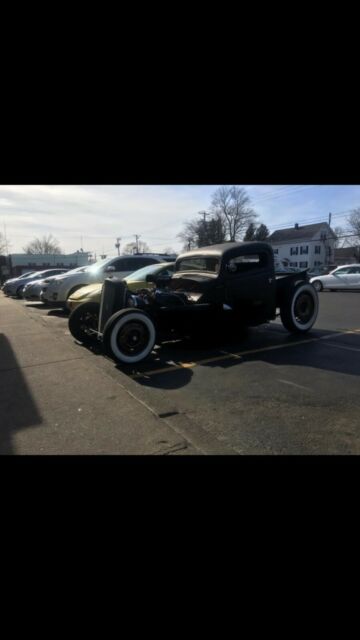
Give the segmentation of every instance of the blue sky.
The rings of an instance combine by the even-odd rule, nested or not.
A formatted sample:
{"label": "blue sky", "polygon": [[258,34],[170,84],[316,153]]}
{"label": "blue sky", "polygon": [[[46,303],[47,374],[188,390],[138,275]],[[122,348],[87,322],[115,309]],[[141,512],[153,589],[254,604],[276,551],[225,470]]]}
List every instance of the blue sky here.
{"label": "blue sky", "polygon": [[[9,186],[1,185],[0,190],[0,232],[4,233],[5,224],[10,253],[22,252],[24,245],[36,237],[51,233],[58,240],[63,251],[68,254],[82,247],[86,251],[116,255],[114,244],[117,237],[122,237],[121,246],[134,240],[134,234],[140,234],[140,239],[146,242],[152,251],[163,251],[171,246],[177,252],[183,247],[176,236],[182,229],[183,223],[196,217],[198,211],[209,209],[212,195],[218,185],[101,186],[91,185],[13,185]],[[346,218],[349,210],[360,206],[360,185],[351,186],[327,185],[239,185],[245,188],[258,215],[258,222],[264,222],[272,232],[279,226],[327,220],[329,212],[333,213],[332,226],[346,226]]]}

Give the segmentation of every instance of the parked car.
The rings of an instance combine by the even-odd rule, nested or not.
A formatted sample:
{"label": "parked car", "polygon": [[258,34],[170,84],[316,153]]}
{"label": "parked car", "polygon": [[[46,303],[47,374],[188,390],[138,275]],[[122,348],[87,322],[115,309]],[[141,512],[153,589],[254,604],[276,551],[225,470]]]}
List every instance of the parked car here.
{"label": "parked car", "polygon": [[26,275],[19,276],[18,278],[12,279],[7,281],[4,286],[4,291],[6,295],[10,295],[20,297],[23,289],[26,284],[33,281],[41,280],[45,278],[50,276],[54,276],[64,270],[58,269],[48,269],[30,273]]}
{"label": "parked car", "polygon": [[68,298],[78,289],[92,283],[101,283],[108,277],[124,278],[140,268],[153,264],[163,262],[167,259],[163,256],[157,255],[137,254],[139,255],[120,256],[109,258],[98,262],[92,265],[68,273],[57,277],[44,287],[41,294],[41,300],[49,305],[53,306],[66,308]]}
{"label": "parked car", "polygon": [[349,265],[345,265],[338,267],[326,275],[316,276],[310,279],[310,282],[318,292],[327,289],[334,291],[342,289],[360,289],[360,264],[357,265],[351,264]]}
{"label": "parked car", "polygon": [[[284,327],[291,332],[303,334],[311,329],[316,320],[318,312],[318,298],[316,290],[307,280],[306,272],[276,274],[272,246],[263,242],[245,242],[215,245],[187,252],[177,257],[174,275],[165,277],[148,275],[147,280],[155,283],[156,288],[132,294],[124,282],[106,279],[102,291],[100,309],[98,317],[94,314],[94,303],[84,303],[74,310],[69,319],[69,330],[79,342],[88,343],[94,340],[102,341],[105,351],[120,363],[136,363],[147,357],[156,343],[179,337],[225,331],[229,327],[238,329],[242,326],[255,326],[275,319],[278,308]],[[77,322],[73,322],[75,313]]]}
{"label": "parked car", "polygon": [[319,275],[319,276],[326,275],[338,267],[335,265],[326,265],[328,266],[323,265],[325,266],[312,267],[314,268],[308,270],[308,275],[310,278]]}
{"label": "parked car", "polygon": [[36,273],[34,272],[36,271],[32,271],[24,273],[21,276],[17,276],[16,278],[9,278],[2,283],[1,289],[4,291],[5,295],[9,295],[5,292],[7,291],[7,286],[8,286],[13,282],[16,280],[22,279],[27,277],[28,275]]}
{"label": "parked car", "polygon": [[23,288],[20,293],[22,298],[28,301],[40,301],[40,295],[43,287],[55,277],[64,273],[69,272],[69,269],[58,269],[56,274],[52,276],[48,276],[44,279],[38,280],[30,280]]}
{"label": "parked car", "polygon": [[[167,262],[163,263],[150,265],[136,271],[130,275],[123,279],[130,291],[135,292],[143,288],[154,287],[146,279],[148,275],[161,276],[169,276],[174,272],[175,262],[170,263]],[[96,283],[81,288],[77,290],[67,299],[67,308],[72,311],[81,304],[87,302],[98,303],[98,311],[100,307],[101,294],[103,285]]]}

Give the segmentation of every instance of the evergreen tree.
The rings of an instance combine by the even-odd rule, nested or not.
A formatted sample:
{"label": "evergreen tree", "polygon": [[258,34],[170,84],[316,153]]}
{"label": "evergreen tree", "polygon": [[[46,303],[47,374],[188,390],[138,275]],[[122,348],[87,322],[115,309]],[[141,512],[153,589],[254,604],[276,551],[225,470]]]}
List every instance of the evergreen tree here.
{"label": "evergreen tree", "polygon": [[244,236],[244,241],[251,241],[255,240],[255,236],[256,228],[255,224],[252,222],[251,222],[248,227]]}

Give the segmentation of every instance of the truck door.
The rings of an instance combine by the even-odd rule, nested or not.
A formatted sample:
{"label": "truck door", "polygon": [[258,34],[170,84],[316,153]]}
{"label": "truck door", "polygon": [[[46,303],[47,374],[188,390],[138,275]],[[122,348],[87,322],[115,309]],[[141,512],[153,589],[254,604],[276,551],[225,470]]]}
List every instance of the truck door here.
{"label": "truck door", "polygon": [[229,260],[225,266],[226,280],[225,289],[226,293],[227,303],[234,308],[249,321],[253,320],[261,322],[274,317],[276,309],[276,285],[272,253],[266,251],[262,251],[250,253],[250,248],[243,254]]}

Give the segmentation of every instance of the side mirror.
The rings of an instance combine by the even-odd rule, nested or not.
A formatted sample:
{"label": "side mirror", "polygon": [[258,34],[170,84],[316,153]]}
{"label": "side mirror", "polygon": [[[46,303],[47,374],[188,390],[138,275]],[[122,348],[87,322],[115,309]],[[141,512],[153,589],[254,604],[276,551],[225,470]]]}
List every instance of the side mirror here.
{"label": "side mirror", "polygon": [[115,272],[115,270],[116,270],[114,266],[110,265],[111,266],[106,267],[105,272]]}

